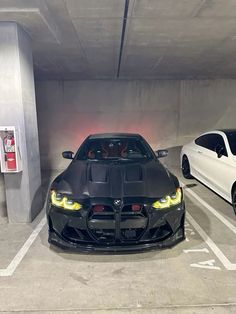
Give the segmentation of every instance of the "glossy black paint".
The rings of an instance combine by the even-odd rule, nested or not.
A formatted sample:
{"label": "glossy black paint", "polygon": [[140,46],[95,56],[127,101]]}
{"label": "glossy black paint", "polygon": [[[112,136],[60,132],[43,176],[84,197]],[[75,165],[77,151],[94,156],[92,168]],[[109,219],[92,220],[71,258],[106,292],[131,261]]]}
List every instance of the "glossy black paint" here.
{"label": "glossy black paint", "polygon": [[[152,207],[153,202],[162,197],[173,193],[179,186],[179,180],[163,166],[152,151],[153,158],[148,160],[125,160],[103,161],[85,160],[73,160],[66,170],[55,179],[51,186],[52,189],[83,205],[80,211],[67,211],[52,205],[48,195],[47,208],[47,213],[49,228],[49,242],[64,248],[82,251],[125,251],[142,250],[154,248],[170,247],[184,239],[184,224],[185,214],[184,201],[180,204],[164,210],[157,210]],[[94,213],[92,209],[94,205],[102,204],[105,209],[103,213]],[[141,208],[138,212],[132,212],[131,208],[132,204],[140,204]],[[123,133],[124,137],[129,135]]]}
{"label": "glossy black paint", "polygon": [[62,154],[63,158],[67,159],[71,159],[72,161],[73,157],[73,154],[75,154],[71,151],[64,151]]}

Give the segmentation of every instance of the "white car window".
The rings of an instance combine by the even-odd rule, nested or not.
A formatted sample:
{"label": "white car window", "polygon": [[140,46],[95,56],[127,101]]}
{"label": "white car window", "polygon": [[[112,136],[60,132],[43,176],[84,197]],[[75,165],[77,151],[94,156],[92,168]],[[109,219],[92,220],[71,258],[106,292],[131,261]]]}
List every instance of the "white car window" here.
{"label": "white car window", "polygon": [[205,134],[196,139],[195,142],[197,145],[205,148],[215,152],[218,146],[223,147],[222,151],[222,155],[226,156],[226,157],[228,156],[226,147],[224,141],[223,137],[219,134]]}
{"label": "white car window", "polygon": [[228,140],[231,151],[233,155],[236,155],[236,131],[227,131],[226,133],[225,131]]}

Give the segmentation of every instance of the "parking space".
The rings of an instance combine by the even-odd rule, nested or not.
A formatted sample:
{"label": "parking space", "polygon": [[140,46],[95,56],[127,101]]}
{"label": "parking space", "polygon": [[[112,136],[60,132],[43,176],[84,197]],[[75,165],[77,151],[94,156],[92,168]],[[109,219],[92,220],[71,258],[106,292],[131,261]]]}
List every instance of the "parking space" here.
{"label": "parking space", "polygon": [[[6,268],[31,234],[31,241],[26,245],[22,259],[18,263],[12,275],[0,277],[0,297],[1,311],[46,312],[50,313],[56,311],[68,313],[85,310],[92,313],[97,311],[110,312],[156,313],[160,308],[163,313],[197,313],[210,313],[214,308],[214,313],[234,313],[236,308],[236,297],[234,292],[236,287],[236,269],[226,269],[230,265],[236,265],[235,240],[235,233],[236,221],[231,206],[200,183],[195,180],[185,180],[181,177],[178,168],[173,170],[180,178],[184,185],[187,212],[186,227],[186,240],[173,248],[160,251],[153,251],[135,254],[79,254],[67,253],[55,248],[50,248],[47,242],[47,229],[42,212],[33,225],[4,225],[0,232],[1,246],[1,269]],[[220,216],[213,214],[207,207],[203,206],[204,202],[213,208]],[[202,199],[201,203],[196,199],[196,195]],[[225,221],[229,222],[229,226],[225,225]],[[230,264],[223,262],[228,260]]]}
{"label": "parking space", "polygon": [[[236,216],[231,205],[196,179],[185,180],[192,175],[199,178],[229,200],[233,199],[234,209],[236,205],[236,130],[235,117],[236,65],[235,61],[236,17],[236,1],[212,0],[53,0],[13,0],[0,2],[0,258],[0,313],[177,313],[181,314],[236,313]],[[97,248],[106,245],[109,250],[122,249],[122,253],[72,253],[49,245],[45,200],[50,185],[51,201],[48,207],[50,227],[50,243],[63,243],[67,246]],[[158,160],[177,176],[183,189],[186,208],[185,240],[172,248],[125,254],[128,245],[135,242],[140,247],[167,245],[183,238],[184,206],[181,190],[172,176],[159,164]],[[52,180],[66,168],[58,180]]]}

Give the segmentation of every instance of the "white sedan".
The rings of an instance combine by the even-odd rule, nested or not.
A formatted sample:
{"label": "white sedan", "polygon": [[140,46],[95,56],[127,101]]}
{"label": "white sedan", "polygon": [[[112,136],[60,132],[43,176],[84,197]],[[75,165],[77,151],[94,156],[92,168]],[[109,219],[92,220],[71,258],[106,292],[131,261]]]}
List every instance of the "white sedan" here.
{"label": "white sedan", "polygon": [[181,153],[181,163],[183,176],[186,178],[190,178],[194,177],[200,181],[225,199],[233,205],[234,211],[236,215],[236,129],[220,130],[208,132],[203,134],[190,143],[183,146]]}

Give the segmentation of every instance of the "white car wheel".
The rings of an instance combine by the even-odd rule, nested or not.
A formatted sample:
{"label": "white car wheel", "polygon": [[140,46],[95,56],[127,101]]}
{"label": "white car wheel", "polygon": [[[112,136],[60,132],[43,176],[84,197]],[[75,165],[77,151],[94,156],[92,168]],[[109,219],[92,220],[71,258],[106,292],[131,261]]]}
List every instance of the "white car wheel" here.
{"label": "white car wheel", "polygon": [[184,177],[184,178],[189,179],[193,178],[190,172],[190,166],[189,161],[186,155],[184,155],[182,159],[182,173]]}
{"label": "white car wheel", "polygon": [[235,215],[236,215],[236,188],[234,188],[232,195],[232,203]]}

